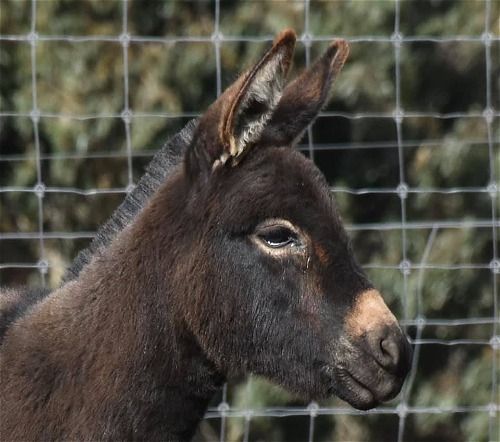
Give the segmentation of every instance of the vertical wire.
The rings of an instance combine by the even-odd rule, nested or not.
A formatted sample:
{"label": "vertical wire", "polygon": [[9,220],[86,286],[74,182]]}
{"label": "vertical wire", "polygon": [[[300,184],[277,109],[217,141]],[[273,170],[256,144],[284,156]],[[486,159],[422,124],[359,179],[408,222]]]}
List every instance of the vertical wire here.
{"label": "vertical wire", "polygon": [[422,337],[423,331],[425,327],[425,320],[423,302],[423,288],[424,274],[431,250],[434,244],[439,228],[435,225],[431,231],[424,250],[419,268],[417,288],[417,302],[416,323],[417,329],[415,339],[417,342],[414,346],[413,356],[411,368],[408,378],[405,383],[404,388],[401,394],[401,401],[398,409],[398,413],[400,417],[398,432],[398,441],[402,441],[403,439],[408,409],[407,405],[416,376],[416,372],[420,358],[421,344],[419,342]]}
{"label": "vertical wire", "polygon": [[[394,48],[395,70],[395,106],[394,117],[396,126],[399,170],[399,184],[397,189],[400,200],[401,208],[402,260],[400,266],[403,278],[403,292],[402,296],[403,312],[404,320],[408,319],[409,314],[408,301],[408,278],[411,268],[411,266],[407,258],[407,234],[406,225],[407,219],[406,204],[406,200],[408,193],[408,187],[405,181],[404,160],[403,142],[402,127],[404,115],[401,106],[401,52],[402,36],[400,32],[400,17],[401,9],[400,0],[395,0],[395,7],[394,31],[391,40]],[[398,410],[399,419],[398,434],[398,442],[403,441],[406,418],[408,411],[406,399],[402,394]]]}
{"label": "vertical wire", "polygon": [[[306,63],[306,68],[310,67],[311,61],[311,49],[312,37],[310,27],[310,0],[304,0],[304,28],[303,41],[305,49]],[[311,124],[307,129],[308,141],[308,154],[310,159],[314,162],[315,157],[313,135]]]}
{"label": "vertical wire", "polygon": [[310,421],[308,438],[308,442],[313,442],[314,440],[314,432],[315,416],[311,414],[310,417]]}
{"label": "vertical wire", "polygon": [[395,106],[394,117],[396,126],[399,173],[399,184],[397,190],[401,206],[401,224],[402,246],[402,261],[400,266],[403,276],[403,295],[402,299],[404,319],[407,319],[409,314],[408,307],[408,277],[411,270],[411,265],[407,258],[407,231],[406,226],[407,220],[406,201],[408,194],[408,186],[406,182],[404,166],[403,120],[404,114],[401,104],[401,52],[402,36],[400,32],[400,0],[395,0],[395,19],[394,32],[391,39],[394,48],[395,66]]}
{"label": "vertical wire", "polygon": [[[220,0],[215,0],[214,23],[214,30],[212,36],[212,43],[214,47],[216,70],[216,95],[218,99],[221,96],[222,92],[221,56],[220,47],[223,37],[220,31]],[[229,408],[227,401],[227,390],[228,386],[226,382],[223,387],[222,396],[222,400],[218,407],[221,419],[220,426],[220,442],[224,442],[225,440],[226,415]]]}
{"label": "vertical wire", "polygon": [[38,107],[37,80],[37,53],[38,35],[36,32],[36,16],[37,0],[31,0],[31,28],[28,38],[31,48],[31,65],[32,87],[32,110],[30,114],[33,125],[34,132],[35,154],[37,181],[34,187],[34,192],[37,199],[37,210],[39,238],[39,254],[40,258],[38,262],[37,267],[40,273],[42,286],[46,287],[46,274],[49,267],[45,257],[44,226],[44,212],[43,199],[45,195],[45,187],[43,180],[41,166],[41,152],[39,130],[40,112]]}
{"label": "vertical wire", "polygon": [[246,388],[246,407],[245,405],[246,410],[244,420],[244,425],[242,442],[249,442],[250,425],[252,416],[251,405],[252,407],[253,397],[252,389],[253,379],[251,374],[248,378]]}
{"label": "vertical wire", "polygon": [[491,8],[491,0],[485,0],[485,27],[483,35],[483,40],[485,47],[485,61],[486,107],[484,114],[487,131],[489,162],[489,192],[491,199],[492,231],[492,259],[490,265],[490,269],[492,273],[493,295],[493,316],[494,318],[491,343],[493,354],[492,360],[491,393],[489,417],[489,440],[492,441],[499,436],[494,434],[497,421],[499,400],[498,398],[499,392],[497,372],[498,368],[498,354],[500,345],[499,328],[498,295],[499,297],[498,282],[498,275],[500,272],[500,263],[498,259],[498,251],[497,247],[498,233],[495,226],[497,218],[498,203],[497,199],[499,190],[498,182],[496,176],[494,157],[493,122],[492,90],[491,48],[492,40],[492,36],[490,32]]}
{"label": "vertical wire", "polygon": [[124,107],[121,116],[124,123],[126,139],[127,167],[128,180],[127,187],[127,192],[132,191],[134,186],[133,179],[133,164],[132,153],[131,130],[132,111],[130,110],[129,103],[129,62],[128,53],[130,40],[130,36],[128,32],[128,0],[122,0],[122,33],[120,37],[120,41],[122,46],[123,60],[123,76],[124,98]]}
{"label": "vertical wire", "polygon": [[317,416],[319,407],[317,403],[313,401],[309,404],[307,408],[309,412],[310,418],[308,437],[308,442],[312,442],[314,441],[315,419]]}
{"label": "vertical wire", "polygon": [[[311,64],[311,51],[312,37],[310,25],[310,0],[304,0],[304,34],[303,38],[305,47],[306,67],[307,69]],[[308,442],[313,442],[314,438],[315,418],[318,406],[315,402],[311,402],[308,407],[310,411],[308,438]],[[308,143],[308,151],[309,157],[314,163],[315,159],[314,144],[312,126],[311,124],[307,129]]]}
{"label": "vertical wire", "polygon": [[223,37],[220,31],[220,0],[215,0],[215,8],[214,31],[212,36],[212,40],[214,47],[215,51],[216,73],[216,95],[218,99],[222,93],[222,83],[221,76],[222,78],[221,69],[221,60],[220,47]]}
{"label": "vertical wire", "polygon": [[252,414],[250,410],[247,410],[247,411],[244,418],[244,424],[242,442],[248,442],[249,440],[250,428],[251,416]]}
{"label": "vertical wire", "polygon": [[220,414],[221,418],[220,441],[220,442],[224,442],[225,440],[225,432],[226,420],[227,412],[229,409],[227,401],[227,392],[228,386],[226,382],[223,387],[222,396],[222,400],[218,407],[218,410]]}

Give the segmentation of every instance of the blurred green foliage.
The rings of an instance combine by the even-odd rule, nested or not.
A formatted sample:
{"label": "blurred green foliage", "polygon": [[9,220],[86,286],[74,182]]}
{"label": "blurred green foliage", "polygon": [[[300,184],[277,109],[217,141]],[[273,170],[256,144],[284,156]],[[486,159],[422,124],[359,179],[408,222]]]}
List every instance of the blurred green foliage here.
{"label": "blurred green foliage", "polygon": [[[399,70],[390,38],[395,28],[396,2],[383,0],[220,1],[219,31],[226,39],[220,45],[222,78],[217,71],[216,54],[211,38],[216,26],[214,1],[132,0],[126,3],[126,31],[131,37],[125,67],[123,47],[117,38],[124,32],[122,0],[56,0],[35,2],[38,41],[33,54],[28,40],[4,39],[0,40],[0,185],[32,189],[39,181],[56,192],[47,192],[42,200],[44,232],[94,232],[124,197],[121,191],[86,195],[61,190],[123,189],[130,183],[129,166],[136,182],[152,154],[192,116],[202,113],[216,97],[218,80],[225,87],[260,53],[275,33],[289,26],[316,39],[309,44],[298,42],[295,72],[327,46],[328,35],[350,38],[351,56],[336,85],[332,103],[313,127],[314,159],[335,189],[396,189],[403,178],[412,191],[404,201],[408,229],[353,229],[352,236],[358,258],[400,319],[457,319],[498,317],[494,301],[494,279],[499,277],[487,267],[493,258],[492,200],[496,205],[494,216],[498,219],[498,193],[491,196],[483,190],[492,182],[498,185],[500,160],[498,116],[490,126],[482,115],[488,104],[498,113],[500,62],[500,1],[400,0],[399,31],[403,37],[417,37],[401,43]],[[444,410],[472,406],[486,406],[499,398],[493,396],[493,385],[499,383],[498,354],[488,345],[444,345],[421,344],[414,382],[403,395],[410,407],[440,407]],[[498,414],[465,410],[461,412],[411,413],[406,418],[404,441],[479,441],[499,438]],[[395,414],[317,416],[313,440],[397,440],[399,418]],[[396,193],[355,193],[339,191],[335,193],[347,225],[401,222],[401,200]],[[32,192],[1,192],[1,232],[39,232],[38,200]],[[250,383],[236,384],[229,389],[229,401],[233,407],[261,408],[305,405],[265,380],[252,378]],[[308,440],[310,419],[306,417],[260,417],[250,420],[249,440]],[[0,7],[0,34],[21,37],[32,32],[32,3],[27,0],[2,0]],[[56,285],[66,265],[90,239],[45,239],[45,256],[49,263],[48,284]],[[489,340],[499,328],[489,322],[462,326],[427,325],[422,331],[421,339],[462,340]],[[3,239],[0,243],[1,263],[36,263],[40,258],[39,239]],[[40,283],[37,269],[8,267],[0,270],[0,284]],[[32,55],[35,55],[36,100],[41,117],[38,124],[41,166],[38,173],[34,125],[29,115],[34,106]],[[226,420],[227,440],[241,440],[246,429],[243,417]],[[403,147],[400,157],[393,114],[399,89],[404,117],[401,128]],[[197,437],[202,440],[218,439],[220,421],[205,420]],[[127,102],[133,113],[130,128],[131,165],[127,159],[127,131],[121,116]],[[492,37],[488,67],[482,35],[487,28]],[[398,266],[403,258],[416,265],[405,278]],[[469,221],[469,227],[455,227],[456,221]],[[308,154],[308,137],[301,146]],[[408,327],[413,337],[417,335],[416,327]],[[332,406],[346,406],[333,399]],[[487,76],[491,91],[487,99]],[[397,90],[396,71],[401,81]]]}

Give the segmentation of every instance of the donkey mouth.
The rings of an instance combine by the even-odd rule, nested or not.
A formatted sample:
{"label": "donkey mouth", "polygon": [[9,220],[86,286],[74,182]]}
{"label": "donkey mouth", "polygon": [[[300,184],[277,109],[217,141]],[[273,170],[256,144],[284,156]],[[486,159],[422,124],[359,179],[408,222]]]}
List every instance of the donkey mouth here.
{"label": "donkey mouth", "polygon": [[[367,410],[375,407],[382,403],[395,397],[399,392],[403,382],[398,382],[396,378],[388,374],[389,379],[380,379],[379,376],[373,376],[373,379],[368,380],[354,370],[349,370],[345,368],[335,369],[335,374],[332,378],[332,383],[328,391],[329,395],[335,395],[347,402],[356,409],[363,410]],[[379,382],[372,382],[379,377]]]}
{"label": "donkey mouth", "polygon": [[347,370],[342,370],[337,373],[337,379],[335,391],[332,392],[355,408],[362,410],[367,410],[375,407],[381,403],[381,401],[377,399],[377,395],[373,391],[366,383],[354,376],[352,373]]}

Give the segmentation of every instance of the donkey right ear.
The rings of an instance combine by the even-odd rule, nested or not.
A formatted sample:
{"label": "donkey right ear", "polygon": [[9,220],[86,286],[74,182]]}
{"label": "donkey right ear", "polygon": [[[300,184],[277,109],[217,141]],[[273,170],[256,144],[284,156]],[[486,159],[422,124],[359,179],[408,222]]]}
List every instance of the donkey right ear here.
{"label": "donkey right ear", "polygon": [[280,100],[288,71],[292,61],[296,38],[294,31],[290,30],[285,30],[276,37],[270,50],[265,53],[255,66],[244,74],[224,92],[220,98],[212,105],[200,120],[197,130],[193,138],[193,143],[187,153],[186,160],[186,171],[192,178],[200,173],[210,173],[215,169],[222,166],[232,167],[236,166],[246,153],[258,143]]}
{"label": "donkey right ear", "polygon": [[337,39],[330,43],[329,47],[318,60],[303,73],[286,86],[279,104],[260,141],[263,145],[292,146],[299,142],[306,129],[310,126],[328,102],[333,84],[342,68],[349,53],[349,48],[347,42],[341,39]]}

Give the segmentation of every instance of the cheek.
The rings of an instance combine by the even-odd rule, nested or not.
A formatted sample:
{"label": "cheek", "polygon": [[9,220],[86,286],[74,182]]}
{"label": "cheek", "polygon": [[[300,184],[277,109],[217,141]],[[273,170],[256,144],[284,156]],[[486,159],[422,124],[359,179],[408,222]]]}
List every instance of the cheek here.
{"label": "cheek", "polygon": [[320,305],[321,301],[316,286],[310,279],[308,275],[296,260],[273,260],[269,261],[264,260],[259,267],[258,277],[246,283],[248,289],[242,298],[241,302],[246,304],[250,299],[251,303],[250,319],[252,318],[252,326],[257,328],[266,319],[269,323],[267,329],[286,325],[287,329],[304,330],[313,327],[319,327]]}
{"label": "cheek", "polygon": [[312,329],[319,332],[321,328],[322,307],[323,299],[321,288],[318,280],[313,273],[311,273],[304,276],[301,280],[298,288],[298,300],[297,311],[299,318],[304,319]]}
{"label": "cheek", "polygon": [[330,340],[334,340],[340,335],[344,333],[343,328],[345,317],[351,309],[354,299],[351,290],[337,284],[339,277],[338,272],[330,266],[331,259],[323,249],[317,247],[304,277],[304,283],[300,290],[299,309],[303,316],[307,318],[317,335],[321,335]]}
{"label": "cheek", "polygon": [[[324,288],[321,274],[324,273],[323,264],[317,262],[316,256],[306,253],[295,255],[286,259],[267,259],[263,269],[269,276],[271,288],[266,296],[274,301],[281,312],[287,311],[295,329],[307,330],[317,335],[324,329],[327,315],[331,314]],[[326,253],[323,253],[323,260],[326,260]],[[318,266],[323,267],[318,270]]]}
{"label": "cheek", "polygon": [[314,252],[316,260],[323,268],[327,268],[330,263],[330,258],[327,252],[323,247],[321,244],[316,243],[314,246]]}
{"label": "cheek", "polygon": [[249,333],[244,336],[253,335],[260,338],[265,334],[269,335],[271,330],[286,322],[289,328],[302,329],[319,328],[321,309],[321,292],[315,278],[311,277],[312,264],[307,268],[307,257],[297,256],[279,259],[262,254],[259,250],[241,243],[234,246],[233,250],[227,251],[217,256],[233,256],[230,262],[221,260],[212,263],[211,272],[206,272],[206,287],[210,287],[211,298],[201,311],[207,323],[216,317],[218,321],[226,324],[226,329],[230,334],[245,328]]}

